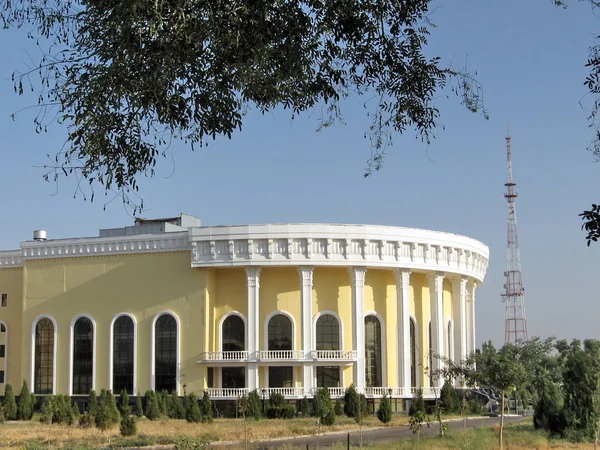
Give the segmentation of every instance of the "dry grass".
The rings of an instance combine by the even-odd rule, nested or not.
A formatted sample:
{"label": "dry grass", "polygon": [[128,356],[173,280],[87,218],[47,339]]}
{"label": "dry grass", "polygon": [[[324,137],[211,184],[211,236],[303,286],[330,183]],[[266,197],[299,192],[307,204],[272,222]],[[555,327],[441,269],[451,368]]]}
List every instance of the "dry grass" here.
{"label": "dry grass", "polygon": [[[78,426],[56,425],[46,425],[35,422],[22,423],[18,422],[0,425],[0,448],[21,448],[29,442],[38,442],[42,445],[55,448],[90,447],[106,446],[110,444],[119,445],[126,442],[119,434],[118,425],[106,432],[102,432],[95,428],[82,428]],[[233,441],[244,440],[244,419],[217,419],[211,424],[190,424],[183,420],[167,420],[151,421],[144,419],[137,421],[138,436],[127,441],[137,440],[139,444],[153,445],[169,445],[182,436],[189,436],[210,441]],[[311,418],[298,418],[285,420],[277,419],[253,421],[249,419],[247,423],[248,439],[253,440],[262,440],[316,434],[315,420]],[[336,418],[336,424],[329,427],[321,427],[321,432],[344,431],[356,430],[360,427],[353,420],[342,416]],[[406,417],[396,416],[389,424],[383,425],[372,415],[364,420],[363,428],[406,425],[407,421]]]}

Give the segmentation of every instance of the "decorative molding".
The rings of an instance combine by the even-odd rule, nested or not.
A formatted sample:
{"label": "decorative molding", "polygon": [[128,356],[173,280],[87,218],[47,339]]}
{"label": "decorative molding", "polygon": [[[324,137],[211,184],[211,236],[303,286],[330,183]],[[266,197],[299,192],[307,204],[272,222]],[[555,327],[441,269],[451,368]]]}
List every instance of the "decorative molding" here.
{"label": "decorative molding", "polygon": [[10,268],[17,267],[23,267],[23,258],[22,254],[20,250],[14,251],[0,251],[0,269]]}
{"label": "decorative molding", "polygon": [[[438,271],[475,278],[478,282],[483,280],[488,266],[489,250],[483,243],[467,237],[448,233],[408,228],[361,225],[297,224],[267,225],[247,225],[224,227],[208,227],[190,228],[189,235],[192,250],[191,267],[267,266],[304,265],[318,266],[399,268],[410,270]],[[232,241],[235,250],[233,258],[228,252],[210,252],[211,245],[217,248],[220,242],[226,243],[229,248]]]}

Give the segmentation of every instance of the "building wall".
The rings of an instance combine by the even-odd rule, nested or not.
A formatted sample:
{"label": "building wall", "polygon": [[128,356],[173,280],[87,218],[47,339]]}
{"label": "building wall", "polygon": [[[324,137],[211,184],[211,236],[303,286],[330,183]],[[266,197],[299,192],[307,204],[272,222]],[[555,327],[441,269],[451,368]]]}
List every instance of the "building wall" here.
{"label": "building wall", "polygon": [[[130,313],[137,320],[137,392],[142,393],[152,386],[152,324],[158,313],[170,311],[178,317],[180,325],[180,389],[185,382],[188,392],[204,390],[207,386],[207,364],[197,363],[200,353],[220,350],[220,324],[228,313],[235,311],[248,318],[246,272],[243,268],[190,268],[188,251],[146,254],[35,260],[26,261],[23,269],[0,270],[0,291],[9,294],[9,305],[0,310],[0,320],[7,323],[10,337],[7,352],[10,358],[6,379],[16,386],[25,378],[32,385],[32,339],[35,322],[42,316],[52,317],[57,323],[56,392],[70,393],[70,338],[73,319],[79,315],[88,315],[94,319],[96,337],[95,360],[95,386],[97,390],[109,386],[110,337],[112,321],[118,313]],[[381,322],[384,338],[382,342],[383,386],[398,386],[398,294],[392,269],[367,269],[364,296],[364,313],[376,313]],[[275,311],[284,311],[294,320],[294,349],[309,351],[302,348],[302,312],[300,282],[297,267],[265,267],[260,274],[259,349],[266,349],[265,335],[268,317]],[[342,349],[353,350],[352,317],[353,312],[350,275],[347,267],[316,267],[313,272],[312,305],[313,318],[323,311],[332,311],[340,317],[343,337]],[[428,387],[430,298],[429,280],[425,273],[414,272],[410,275],[409,302],[410,312],[417,320],[418,384]],[[453,283],[445,278],[443,285],[443,312],[445,337],[448,317],[455,323],[453,303]],[[353,382],[352,366],[342,368],[342,379],[345,387]],[[302,369],[298,366],[295,370],[295,386],[302,387]],[[261,386],[265,386],[266,368],[260,367]],[[310,327],[314,334],[314,319]]]}
{"label": "building wall", "polygon": [[12,269],[0,270],[0,294],[7,294],[7,307],[0,307],[0,324],[4,324],[6,331],[0,334],[0,344],[5,345],[5,357],[0,359],[0,370],[5,370],[5,383],[0,383],[0,395],[4,395],[4,387],[6,383],[11,383],[14,390],[19,391],[22,383],[21,366],[21,335],[22,313],[23,279],[23,271],[20,267]]}

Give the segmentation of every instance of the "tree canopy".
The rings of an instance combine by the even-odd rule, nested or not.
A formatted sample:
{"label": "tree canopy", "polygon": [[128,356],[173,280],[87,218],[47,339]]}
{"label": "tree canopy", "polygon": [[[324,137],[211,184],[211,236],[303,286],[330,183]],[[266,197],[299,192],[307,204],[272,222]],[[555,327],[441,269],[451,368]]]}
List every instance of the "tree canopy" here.
{"label": "tree canopy", "polygon": [[364,134],[371,152],[364,175],[380,169],[393,133],[414,129],[427,142],[438,124],[439,111],[434,101],[437,92],[449,83],[470,111],[483,111],[480,87],[465,71],[457,71],[442,63],[440,57],[426,57],[424,53],[431,24],[428,17],[431,0],[253,0],[172,0],[151,2],[144,0],[6,0],[0,19],[5,28],[25,27],[46,53],[28,73],[14,73],[15,92],[22,94],[38,75],[42,84],[35,129],[42,132],[54,118],[68,126],[65,147],[56,157],[46,178],[77,173],[90,183],[127,193],[138,189],[139,176],[153,176],[156,162],[175,138],[194,146],[208,145],[209,140],[241,130],[246,112],[254,108],[264,113],[280,106],[291,111],[293,116],[319,106],[324,110],[317,127],[326,127],[343,120],[341,100],[351,95],[362,99],[371,124]]}

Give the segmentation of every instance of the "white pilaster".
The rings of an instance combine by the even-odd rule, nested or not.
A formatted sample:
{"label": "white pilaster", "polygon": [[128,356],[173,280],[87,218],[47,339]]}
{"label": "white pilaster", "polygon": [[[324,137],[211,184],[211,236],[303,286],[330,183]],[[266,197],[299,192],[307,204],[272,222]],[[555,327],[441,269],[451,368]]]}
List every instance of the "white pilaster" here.
{"label": "white pilaster", "polygon": [[454,308],[453,312],[454,324],[454,362],[458,363],[466,358],[468,353],[467,334],[467,313],[466,308],[467,286],[468,281],[466,277],[461,277],[459,278],[453,278],[452,280],[454,292],[453,293],[453,302]]}
{"label": "white pilaster", "polygon": [[475,315],[475,292],[477,285],[475,281],[471,280],[467,286],[466,304],[467,326],[467,354],[473,353],[476,349]]}
{"label": "white pilaster", "polygon": [[349,269],[351,279],[353,330],[353,345],[357,352],[357,361],[354,367],[354,383],[356,388],[360,393],[364,393],[365,387],[366,370],[365,363],[365,346],[364,323],[364,287],[366,267],[353,267]]}
{"label": "white pilaster", "polygon": [[[309,352],[315,349],[313,346],[312,317],[312,305],[313,267],[307,266],[302,266],[298,268],[300,280],[301,301],[302,321],[302,341],[303,349],[305,353]],[[304,364],[302,377],[304,392],[305,395],[309,395],[313,386],[313,366],[308,364]]]}
{"label": "white pilaster", "polygon": [[251,391],[259,388],[258,364],[251,361],[256,360],[256,353],[259,349],[259,306],[260,268],[256,267],[246,267],[247,281],[247,307],[248,311],[247,318],[247,349],[249,353],[249,357],[250,361],[248,365],[246,382],[247,388]]}
{"label": "white pilaster", "polygon": [[[432,361],[432,366],[429,373],[433,373],[441,368],[440,360],[435,356],[445,356],[444,348],[443,344],[444,340],[443,307],[443,285],[444,275],[438,273],[428,275],[429,282],[430,296],[431,328],[432,350],[433,354]],[[440,387],[443,383],[443,377],[438,377],[433,384],[436,387]]]}
{"label": "white pilaster", "polygon": [[396,280],[397,300],[397,310],[398,366],[398,386],[410,389],[411,385],[411,370],[410,347],[410,308],[409,303],[410,271],[397,269],[394,269],[394,275]]}

